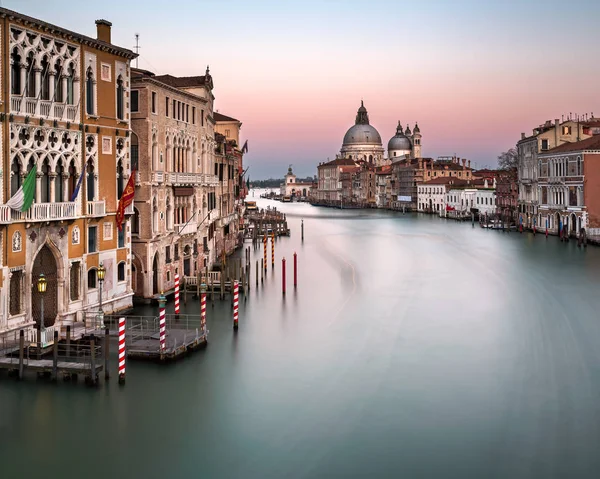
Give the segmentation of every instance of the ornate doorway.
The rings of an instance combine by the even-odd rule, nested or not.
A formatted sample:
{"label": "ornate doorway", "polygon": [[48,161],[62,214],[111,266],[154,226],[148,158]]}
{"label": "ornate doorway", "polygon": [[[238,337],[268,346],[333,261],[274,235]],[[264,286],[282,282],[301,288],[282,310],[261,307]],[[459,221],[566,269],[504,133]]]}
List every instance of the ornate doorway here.
{"label": "ornate doorway", "polygon": [[41,325],[41,297],[37,287],[37,282],[40,274],[44,274],[47,281],[47,290],[44,296],[44,327],[54,326],[58,311],[57,309],[58,297],[57,271],[58,267],[55,257],[48,245],[44,245],[37,255],[33,264],[32,273],[31,295],[32,313],[33,319],[38,327]]}

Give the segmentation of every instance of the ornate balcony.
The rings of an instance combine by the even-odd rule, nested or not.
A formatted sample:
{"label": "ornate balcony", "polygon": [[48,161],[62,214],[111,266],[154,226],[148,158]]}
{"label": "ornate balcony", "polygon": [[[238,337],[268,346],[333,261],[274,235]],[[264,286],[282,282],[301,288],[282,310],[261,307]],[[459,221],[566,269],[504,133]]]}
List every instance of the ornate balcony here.
{"label": "ornate balcony", "polygon": [[8,224],[12,222],[11,208],[5,205],[0,205],[0,224]]}
{"label": "ornate balcony", "polygon": [[59,203],[45,203],[33,204],[28,211],[24,213],[10,209],[7,205],[0,205],[0,223],[4,223],[6,217],[10,214],[10,220],[5,222],[23,221],[29,221],[33,222],[42,221],[59,221],[73,219],[77,218],[81,215],[77,203],[73,202],[63,202]]}
{"label": "ornate balcony", "polygon": [[164,181],[165,174],[162,171],[152,172],[152,182],[157,183],[163,183]]}
{"label": "ornate balcony", "polygon": [[193,234],[197,232],[197,224],[192,221],[186,224],[175,225],[179,233],[179,235],[182,235]]}
{"label": "ornate balcony", "polygon": [[203,174],[199,173],[186,173],[177,172],[173,173],[167,173],[167,179],[168,183],[178,185],[196,185],[202,183]]}
{"label": "ornate balcony", "polygon": [[102,217],[106,215],[105,200],[99,201],[87,201],[87,215],[95,217]]}
{"label": "ornate balcony", "polygon": [[77,117],[78,106],[69,104],[55,102],[47,100],[37,100],[36,98],[24,97],[17,95],[11,95],[11,113],[26,116],[40,116],[50,120],[69,121],[76,121]]}
{"label": "ornate balcony", "polygon": [[214,186],[218,185],[218,177],[217,175],[213,175],[205,174],[203,180],[203,184],[206,185],[210,186]]}

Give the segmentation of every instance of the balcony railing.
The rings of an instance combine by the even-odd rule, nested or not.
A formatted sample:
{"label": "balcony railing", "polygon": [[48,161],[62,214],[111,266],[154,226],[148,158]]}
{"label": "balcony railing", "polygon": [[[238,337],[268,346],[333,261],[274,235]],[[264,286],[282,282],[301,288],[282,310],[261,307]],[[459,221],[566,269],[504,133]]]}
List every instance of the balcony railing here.
{"label": "balcony railing", "polygon": [[173,173],[168,173],[168,182],[174,184],[183,184],[194,185],[202,183],[203,174],[199,173],[188,173],[177,172]]}
{"label": "balcony railing", "polygon": [[30,116],[39,116],[54,120],[69,121],[76,121],[78,106],[62,103],[57,103],[47,100],[37,100],[36,98],[24,97],[17,95],[11,95],[11,113]]}
{"label": "balcony railing", "polygon": [[215,175],[205,174],[203,180],[203,184],[212,186],[218,184],[218,179],[217,175]]}
{"label": "balcony railing", "polygon": [[99,201],[87,201],[87,215],[97,217],[102,217],[106,215],[105,200]]}
{"label": "balcony railing", "polygon": [[180,235],[182,235],[193,234],[197,232],[197,224],[194,222],[190,222],[186,224],[176,225],[176,229],[178,230]]}
{"label": "balcony railing", "polygon": [[7,224],[12,222],[11,209],[11,208],[5,205],[0,205],[0,224]]}
{"label": "balcony railing", "polygon": [[152,182],[159,183],[163,183],[164,181],[164,172],[160,171],[161,172],[153,172],[152,175]]}
{"label": "balcony railing", "polygon": [[[74,219],[80,216],[80,214],[77,203],[73,202],[63,202],[59,203],[45,203],[33,204],[30,209],[23,213],[12,209],[10,213],[12,221],[20,221],[24,220],[29,221],[48,221]],[[4,204],[2,208],[7,208]]]}

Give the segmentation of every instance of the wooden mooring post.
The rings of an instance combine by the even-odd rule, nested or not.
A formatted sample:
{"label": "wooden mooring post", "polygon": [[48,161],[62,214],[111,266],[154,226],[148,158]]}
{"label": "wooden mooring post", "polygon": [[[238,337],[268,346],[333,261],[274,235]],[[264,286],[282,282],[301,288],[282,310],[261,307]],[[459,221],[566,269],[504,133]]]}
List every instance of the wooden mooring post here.
{"label": "wooden mooring post", "polygon": [[110,377],[109,359],[110,341],[109,333],[109,329],[110,328],[106,327],[103,347],[105,366],[104,364],[105,374],[105,380],[108,381]]}
{"label": "wooden mooring post", "polygon": [[20,380],[22,380],[24,375],[24,330],[22,329],[20,330],[19,347],[19,371],[18,376]]}
{"label": "wooden mooring post", "polygon": [[256,260],[256,286],[258,289],[259,279],[259,267],[258,260]]}
{"label": "wooden mooring post", "polygon": [[56,382],[58,375],[58,331],[54,331],[53,341],[54,339],[53,348],[53,359],[52,376],[52,380]]}

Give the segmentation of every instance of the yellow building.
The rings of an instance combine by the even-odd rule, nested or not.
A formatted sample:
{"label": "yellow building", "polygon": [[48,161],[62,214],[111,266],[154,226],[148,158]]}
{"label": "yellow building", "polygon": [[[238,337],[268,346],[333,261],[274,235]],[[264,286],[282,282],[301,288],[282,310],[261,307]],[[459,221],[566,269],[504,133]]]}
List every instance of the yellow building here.
{"label": "yellow building", "polygon": [[[130,62],[136,54],[111,44],[111,23],[105,20],[96,20],[97,38],[91,38],[0,7],[1,83],[0,91],[3,162],[0,195],[0,219],[2,254],[0,260],[0,331],[43,325],[64,331],[63,327],[83,321],[87,312],[98,312],[101,299],[104,313],[131,308],[132,294],[130,283],[130,229],[126,220],[122,232],[118,231],[115,218],[118,202],[131,171],[129,102]],[[27,174],[33,167],[37,172],[34,203],[24,212],[16,211],[5,204],[18,190]],[[35,286],[41,273],[47,278],[43,320],[41,316],[41,298]],[[106,270],[105,279],[100,283],[97,272],[100,265]]]}

